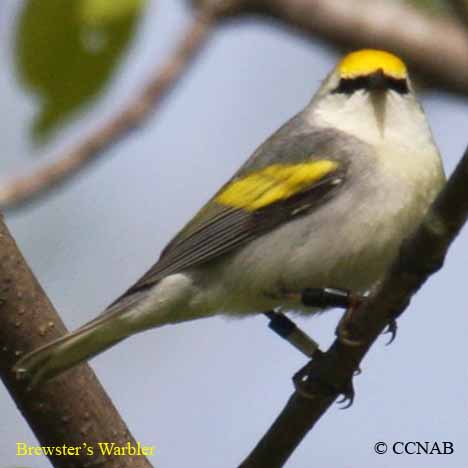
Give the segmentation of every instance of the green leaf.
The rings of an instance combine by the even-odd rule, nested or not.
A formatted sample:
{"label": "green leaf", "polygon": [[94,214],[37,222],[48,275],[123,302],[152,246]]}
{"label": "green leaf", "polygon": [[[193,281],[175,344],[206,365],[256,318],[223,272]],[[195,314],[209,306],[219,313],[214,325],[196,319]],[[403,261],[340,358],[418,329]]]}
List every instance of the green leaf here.
{"label": "green leaf", "polygon": [[32,127],[33,136],[37,140],[44,140],[78,109],[98,95],[108,83],[128,46],[146,2],[145,0],[28,0],[24,6],[18,22],[16,38],[16,70],[23,85],[38,97],[39,108]]}
{"label": "green leaf", "polygon": [[145,0],[82,0],[80,3],[80,14],[84,23],[93,26],[103,24],[131,16],[136,12],[140,11],[144,5]]}

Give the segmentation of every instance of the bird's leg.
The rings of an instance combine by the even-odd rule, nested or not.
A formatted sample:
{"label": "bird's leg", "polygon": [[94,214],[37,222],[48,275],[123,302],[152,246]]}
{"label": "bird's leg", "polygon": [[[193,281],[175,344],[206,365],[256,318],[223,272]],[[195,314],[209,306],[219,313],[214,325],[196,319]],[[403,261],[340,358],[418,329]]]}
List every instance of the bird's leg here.
{"label": "bird's leg", "polygon": [[[297,392],[308,398],[313,398],[325,394],[335,395],[340,392],[343,396],[339,403],[347,402],[344,408],[352,405],[354,397],[354,391],[351,378],[337,388],[333,385],[327,384],[322,375],[322,369],[327,363],[327,353],[323,353],[316,342],[304,332],[297,327],[295,323],[283,314],[275,311],[264,312],[270,320],[269,327],[295,347],[307,356],[314,359],[294,375],[293,380]],[[333,288],[308,288],[298,292],[285,292],[284,294],[288,301],[298,302],[307,307],[322,308],[342,308],[346,310],[337,327],[336,332],[338,338],[341,343],[348,346],[358,346],[362,343],[355,337],[356,331],[352,329],[352,315],[362,302],[364,297],[345,289]],[[395,320],[391,320],[385,333],[389,333],[391,337],[389,344],[395,338],[397,326]],[[361,373],[359,368],[354,375]]]}
{"label": "bird's leg", "polygon": [[[336,334],[339,340],[344,344],[350,346],[360,346],[360,341],[353,336],[352,323],[352,314],[360,305],[364,298],[362,295],[357,294],[345,289],[331,288],[321,288],[311,289],[304,289],[300,294],[302,304],[306,306],[323,308],[330,307],[344,308],[346,310],[339,323],[336,330]],[[389,334],[390,338],[387,345],[393,342],[396,336],[397,330],[397,323],[394,317],[389,322],[384,334]]]}
{"label": "bird's leg", "polygon": [[[308,357],[313,358],[305,367],[295,374],[293,380],[296,390],[304,397],[313,398],[320,394],[333,394],[340,393],[344,396],[340,402],[348,402],[346,407],[352,404],[354,396],[354,392],[351,379],[338,389],[324,383],[319,375],[320,361],[325,365],[323,361],[327,357],[319,348],[318,344],[304,332],[291,320],[282,313],[275,311],[271,311],[263,313],[270,319],[269,327],[279,335]],[[346,308],[347,311],[338,328],[344,331],[347,318],[349,321],[350,314],[360,303],[362,298],[347,290],[334,288],[309,288],[297,293],[285,293],[288,300],[299,302],[308,307],[323,308],[335,307]],[[345,337],[344,344],[349,344],[350,338]],[[357,343],[352,341],[353,346]]]}
{"label": "bird's leg", "polygon": [[282,313],[275,311],[270,311],[263,313],[270,319],[269,326],[270,329],[287,341],[297,349],[310,358],[315,357],[317,352],[320,352],[318,344],[295,324],[294,322]]}
{"label": "bird's leg", "polygon": [[358,346],[361,344],[360,340],[355,337],[356,333],[353,333],[352,322],[352,316],[355,310],[359,307],[363,300],[363,296],[349,292],[348,295],[348,299],[349,301],[347,306],[345,312],[339,322],[335,332],[340,342],[348,346]]}
{"label": "bird's leg", "polygon": [[[298,302],[307,307],[321,308],[319,309],[334,307],[348,309],[337,328],[337,335],[344,344],[353,345],[359,344],[348,336],[346,329],[346,323],[352,312],[360,303],[362,298],[348,290],[336,288],[308,288],[298,292],[284,292],[285,297],[290,301]],[[319,349],[319,345],[290,319],[280,312],[274,311],[270,311],[263,313],[270,319],[269,326],[276,333],[295,347],[308,357],[313,357]]]}
{"label": "bird's leg", "polygon": [[300,300],[303,305],[308,307],[327,308],[339,308],[348,309],[352,307],[356,307],[358,299],[362,299],[357,295],[348,290],[340,288],[307,288],[300,292]]}
{"label": "bird's leg", "polygon": [[350,328],[352,313],[361,303],[363,299],[362,296],[345,289],[339,288],[308,288],[298,293],[287,294],[289,298],[299,300],[304,306],[320,308],[342,308],[347,310],[341,319],[336,330],[337,336],[342,343],[349,346],[356,346],[361,343],[357,340],[352,338],[352,331]]}

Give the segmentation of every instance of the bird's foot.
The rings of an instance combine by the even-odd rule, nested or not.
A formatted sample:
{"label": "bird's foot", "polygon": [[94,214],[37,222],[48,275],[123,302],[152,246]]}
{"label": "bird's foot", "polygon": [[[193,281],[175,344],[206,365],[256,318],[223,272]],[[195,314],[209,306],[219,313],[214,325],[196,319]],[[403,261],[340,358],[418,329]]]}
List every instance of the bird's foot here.
{"label": "bird's foot", "polygon": [[342,407],[342,409],[348,408],[353,404],[355,393],[351,378],[339,386],[326,381],[323,377],[324,373],[323,370],[326,365],[323,361],[326,358],[324,353],[320,351],[315,353],[314,360],[311,361],[294,375],[293,381],[296,391],[305,398],[313,399],[320,397],[335,397],[337,394],[343,396],[336,402],[341,403],[345,403]]}
{"label": "bird's foot", "polygon": [[349,300],[347,308],[345,312],[339,322],[335,332],[337,337],[341,343],[347,346],[359,346],[363,343],[359,339],[357,335],[357,331],[353,328],[352,317],[355,310],[359,307],[363,300],[363,296],[357,294],[349,293]]}

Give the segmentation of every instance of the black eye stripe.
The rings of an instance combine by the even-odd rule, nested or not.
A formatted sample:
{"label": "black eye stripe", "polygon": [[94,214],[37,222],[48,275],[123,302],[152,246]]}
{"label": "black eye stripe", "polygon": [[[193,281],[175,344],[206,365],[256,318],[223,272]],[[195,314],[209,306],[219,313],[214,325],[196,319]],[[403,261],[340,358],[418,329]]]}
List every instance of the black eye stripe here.
{"label": "black eye stripe", "polygon": [[[362,76],[354,78],[344,78],[340,79],[339,85],[331,92],[334,93],[351,94],[358,90],[370,90],[375,88],[372,81],[373,79],[372,75],[368,76]],[[406,79],[399,79],[383,75],[382,80],[381,88],[394,90],[400,94],[407,94],[409,91]]]}

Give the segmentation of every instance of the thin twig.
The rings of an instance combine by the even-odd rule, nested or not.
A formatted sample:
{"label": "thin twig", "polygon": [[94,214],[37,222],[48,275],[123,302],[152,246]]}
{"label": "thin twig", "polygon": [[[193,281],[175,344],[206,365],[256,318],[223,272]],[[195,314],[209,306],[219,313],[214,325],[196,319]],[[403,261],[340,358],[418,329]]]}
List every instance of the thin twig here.
{"label": "thin twig", "polygon": [[346,48],[375,47],[391,50],[399,54],[418,72],[432,84],[450,91],[468,95],[468,43],[464,29],[450,18],[440,18],[426,15],[399,2],[371,0],[361,0],[358,9],[353,2],[339,0],[191,0],[201,9],[199,14],[173,55],[162,69],[154,72],[153,77],[137,96],[117,115],[70,150],[54,158],[52,163],[31,174],[4,183],[0,188],[0,209],[8,209],[31,201],[67,180],[92,161],[104,154],[104,150],[124,138],[127,133],[145,120],[179,80],[196,54],[202,47],[217,20],[221,18],[240,17],[244,14],[254,13],[274,18],[287,25],[298,28],[315,37],[323,38]]}
{"label": "thin twig", "polygon": [[291,397],[276,420],[246,460],[241,464],[241,468],[282,467],[304,437],[331,405],[350,380],[368,350],[390,321],[401,314],[407,307],[411,298],[427,279],[432,274],[441,267],[449,247],[468,218],[468,147],[463,157],[447,184],[434,203],[415,234],[403,244],[398,257],[384,281],[372,295],[352,315],[351,322],[347,324],[360,340],[360,346],[345,346],[338,340],[317,360],[312,360],[307,366],[309,375],[315,376],[304,384],[309,392],[315,394],[315,399],[306,398],[296,391]]}
{"label": "thin twig", "polygon": [[146,85],[119,113],[101,126],[73,148],[54,158],[53,162],[31,174],[11,180],[0,187],[0,209],[7,209],[35,199],[40,195],[66,181],[85,166],[104,154],[104,150],[119,142],[132,130],[150,116],[161,103],[163,99],[185,73],[188,67],[207,39],[215,23],[216,15],[212,9],[206,8],[198,14],[172,55],[163,67],[154,71]]}

